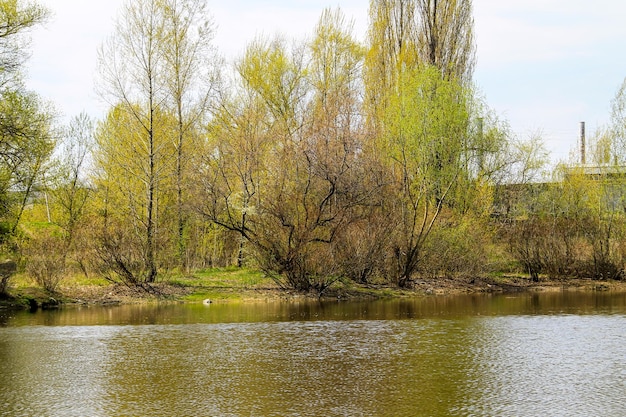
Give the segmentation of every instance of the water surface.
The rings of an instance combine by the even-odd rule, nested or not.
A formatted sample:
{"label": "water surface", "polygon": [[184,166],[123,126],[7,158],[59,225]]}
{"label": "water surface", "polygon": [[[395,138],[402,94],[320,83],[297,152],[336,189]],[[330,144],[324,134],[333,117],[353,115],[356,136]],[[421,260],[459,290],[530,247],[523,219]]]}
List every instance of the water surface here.
{"label": "water surface", "polygon": [[451,415],[520,416],[558,415],[569,416],[621,416],[626,408],[626,295],[602,293],[531,294],[512,296],[431,297],[419,300],[399,300],[364,303],[281,303],[139,306],[68,309],[4,315],[0,321],[0,415],[17,416],[439,416]]}

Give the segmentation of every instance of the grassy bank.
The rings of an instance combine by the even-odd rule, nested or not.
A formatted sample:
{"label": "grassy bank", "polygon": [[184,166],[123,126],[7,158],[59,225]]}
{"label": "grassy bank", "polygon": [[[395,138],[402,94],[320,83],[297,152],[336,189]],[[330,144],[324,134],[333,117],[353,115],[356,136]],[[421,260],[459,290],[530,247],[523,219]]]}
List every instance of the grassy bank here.
{"label": "grassy bank", "polygon": [[[164,276],[161,281],[149,287],[139,289],[113,283],[98,277],[71,276],[64,279],[54,293],[46,292],[31,279],[21,274],[12,279],[9,296],[0,301],[0,305],[7,307],[36,308],[40,307],[49,308],[65,304],[105,305],[112,304],[150,302],[202,302],[206,300],[213,302],[284,300],[318,296],[297,293],[280,288],[271,278],[256,270],[233,268],[200,271],[193,274]],[[526,277],[511,275],[502,275],[470,280],[448,279],[417,280],[412,289],[401,289],[383,284],[358,285],[351,281],[338,281],[324,294],[323,298],[344,299],[406,297],[476,293],[499,293],[503,292],[579,290],[586,291],[626,291],[626,283],[621,281],[564,280],[560,281],[543,280],[533,283]]]}

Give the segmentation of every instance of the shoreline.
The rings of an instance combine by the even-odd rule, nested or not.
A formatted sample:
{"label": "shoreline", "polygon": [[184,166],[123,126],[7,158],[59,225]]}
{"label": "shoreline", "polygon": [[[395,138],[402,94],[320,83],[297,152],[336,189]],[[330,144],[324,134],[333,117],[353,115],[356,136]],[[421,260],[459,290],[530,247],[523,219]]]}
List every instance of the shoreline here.
{"label": "shoreline", "polygon": [[74,305],[101,306],[127,304],[172,302],[181,303],[193,303],[208,302],[213,303],[244,302],[293,301],[305,299],[334,300],[371,300],[389,298],[404,298],[438,296],[449,296],[467,294],[500,294],[569,291],[626,292],[626,281],[598,281],[589,279],[553,280],[542,280],[538,282],[516,275],[493,278],[478,278],[469,280],[453,279],[424,279],[415,281],[413,288],[403,289],[388,285],[359,285],[355,284],[334,286],[321,296],[282,289],[275,285],[268,285],[234,286],[186,285],[167,283],[159,283],[149,287],[149,291],[117,284],[101,285],[75,285],[61,288],[57,293],[49,293],[34,287],[23,288],[0,300],[0,309],[50,309]]}

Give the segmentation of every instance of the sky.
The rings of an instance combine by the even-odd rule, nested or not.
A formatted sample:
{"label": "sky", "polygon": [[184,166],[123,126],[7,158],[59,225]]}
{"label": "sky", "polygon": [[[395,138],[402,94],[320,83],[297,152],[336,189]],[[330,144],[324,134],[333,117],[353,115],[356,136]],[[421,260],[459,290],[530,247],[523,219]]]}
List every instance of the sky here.
{"label": "sky", "polygon": [[[586,121],[587,137],[610,122],[610,103],[626,76],[626,2],[611,0],[596,0],[592,2],[579,0],[473,0],[477,57],[474,81],[492,110],[502,119],[508,122],[513,133],[522,140],[538,134],[542,137],[554,162],[566,160],[577,151],[581,121]],[[98,48],[114,31],[114,24],[123,0],[37,0],[53,12],[50,22],[32,31],[31,58],[27,63],[27,86],[52,103],[65,121],[84,111],[96,118],[103,117],[106,107],[93,90]],[[281,34],[290,39],[301,39],[311,34],[324,8],[339,6],[347,17],[354,20],[355,35],[364,42],[368,23],[368,0],[207,0],[216,26],[215,45],[230,63],[242,54],[247,44],[259,35],[270,36]]]}

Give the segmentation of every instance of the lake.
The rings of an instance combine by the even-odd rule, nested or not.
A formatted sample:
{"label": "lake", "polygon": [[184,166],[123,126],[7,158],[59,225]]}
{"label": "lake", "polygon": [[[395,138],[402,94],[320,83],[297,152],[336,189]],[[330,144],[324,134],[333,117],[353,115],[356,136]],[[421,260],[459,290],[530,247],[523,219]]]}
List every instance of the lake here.
{"label": "lake", "polygon": [[137,305],[70,308],[32,313],[0,311],[0,416],[546,416],[623,416],[626,412],[626,295],[597,292],[561,292],[512,295],[435,296],[416,299],[384,300],[369,302],[286,302],[172,305]]}

